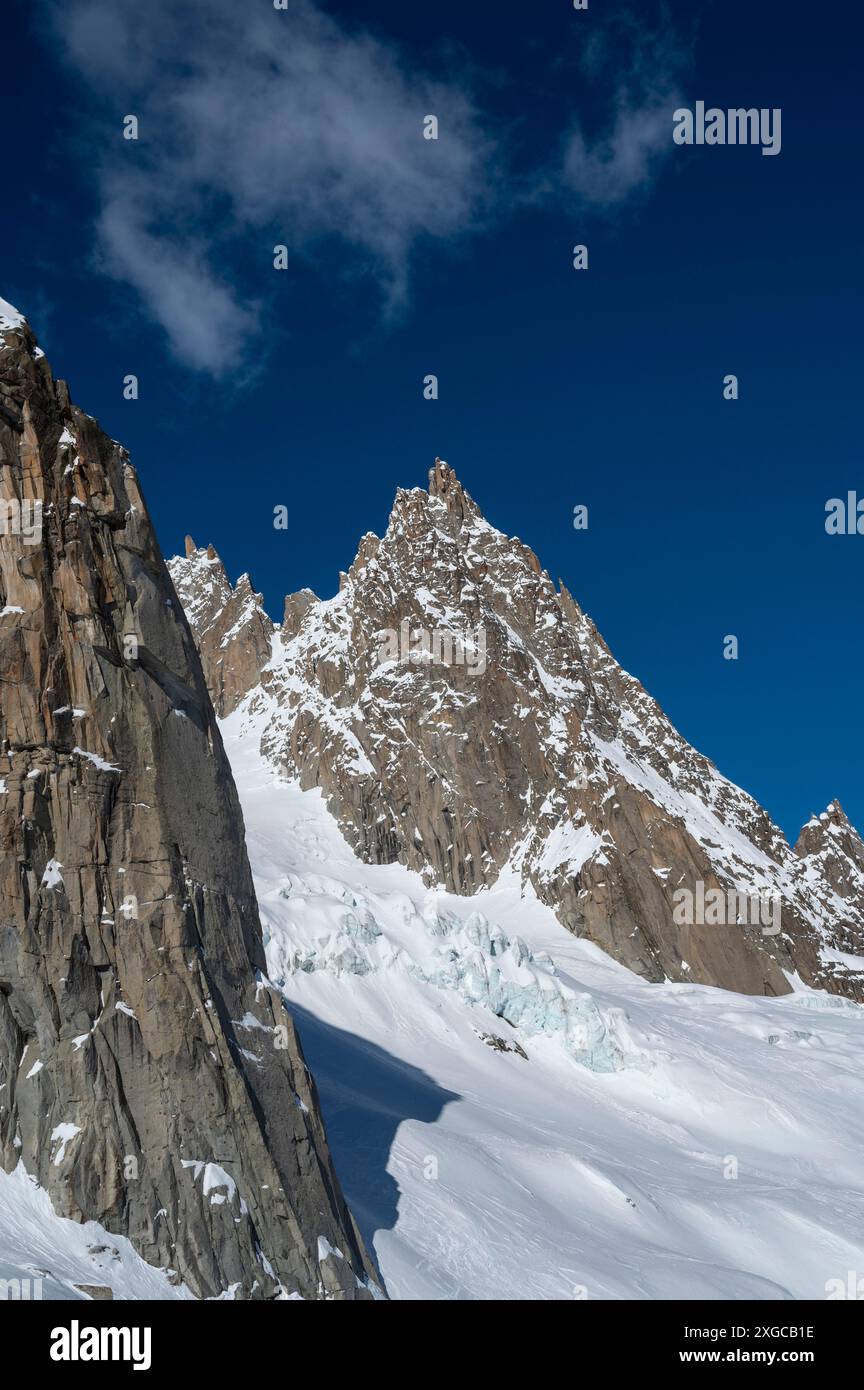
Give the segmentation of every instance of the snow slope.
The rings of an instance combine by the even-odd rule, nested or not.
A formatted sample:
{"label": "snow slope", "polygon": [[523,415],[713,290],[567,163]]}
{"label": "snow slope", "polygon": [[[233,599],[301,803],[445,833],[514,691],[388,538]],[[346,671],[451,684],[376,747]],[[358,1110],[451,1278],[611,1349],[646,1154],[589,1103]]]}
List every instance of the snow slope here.
{"label": "snow slope", "polygon": [[0,297],[0,331],[3,331],[21,327],[26,321],[23,315],[13,306],[7,301]]}
{"label": "snow slope", "polygon": [[[864,1268],[864,1202],[860,1157],[864,1140],[863,1009],[851,1001],[797,987],[781,999],[754,998],[688,984],[650,985],[567,932],[537,899],[522,899],[514,878],[469,898],[429,890],[417,874],[399,865],[366,866],[348,848],[320,795],[278,780],[258,751],[265,712],[250,713],[248,701],[221,725],[243,805],[271,977],[291,1001],[321,1097],[338,1173],[393,1299],[741,1298],[825,1298],[826,1282]],[[507,1052],[483,1041],[482,1035],[500,1039]]]}
{"label": "snow slope", "polygon": [[185,1287],[171,1285],[166,1272],[145,1263],[125,1237],[108,1234],[100,1224],[91,1221],[82,1225],[54,1214],[47,1192],[20,1166],[9,1175],[0,1171],[0,1281],[22,1281],[23,1289],[14,1284],[7,1294],[0,1284],[0,1303],[7,1297],[28,1300],[90,1301],[77,1285],[111,1287],[115,1299],[158,1300],[191,1298]]}

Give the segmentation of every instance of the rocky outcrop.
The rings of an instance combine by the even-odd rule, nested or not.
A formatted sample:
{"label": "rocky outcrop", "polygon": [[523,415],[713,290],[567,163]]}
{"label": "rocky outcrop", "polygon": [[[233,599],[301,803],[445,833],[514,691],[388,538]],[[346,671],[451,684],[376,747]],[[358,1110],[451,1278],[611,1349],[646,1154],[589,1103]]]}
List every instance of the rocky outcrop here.
{"label": "rocky outcrop", "polygon": [[[281,997],[266,979],[259,919],[245,848],[241,811],[192,638],[156,542],[136,475],[124,450],[72,403],[65,383],[55,380],[26,323],[0,302],[0,820],[0,1158],[7,1172],[21,1162],[48,1192],[59,1214],[128,1236],[144,1257],[203,1297],[371,1297],[370,1270],[332,1167],[313,1083]],[[244,599],[246,638],[254,642],[256,616]]]}
{"label": "rocky outcrop", "polygon": [[835,800],[820,815],[812,817],[803,828],[795,845],[795,852],[800,858],[805,875],[812,881],[825,907],[826,930],[831,942],[823,953],[826,969],[838,977],[841,989],[850,977],[856,977],[864,990],[864,960],[862,954],[864,911],[864,840],[848,819],[839,802]]}
{"label": "rocky outcrop", "polygon": [[199,550],[190,536],[186,536],[185,558],[175,558],[171,563],[171,575],[188,618],[193,627],[205,677],[217,715],[221,718],[230,713],[260,677],[260,671],[270,655],[273,624],[263,607],[262,596],[254,591],[248,574],[243,574],[233,587],[228,579],[224,566],[212,545]]}
{"label": "rocky outcrop", "polygon": [[320,601],[312,590],[305,588],[285,597],[284,613],[281,631],[283,640],[287,641],[296,636],[300,629],[303,620],[310,609]]}
{"label": "rocky outcrop", "polygon": [[617,664],[594,625],[563,586],[557,589],[529,547],[491,527],[448,466],[437,459],[426,490],[398,491],[385,536],[366,535],[335,599],[291,605],[291,622],[243,709],[263,722],[262,747],[273,763],[307,787],[320,786],[352,847],[370,862],[400,861],[453,890],[470,894],[511,872],[555,910],[564,925],[650,980],[692,980],[745,992],[785,993],[795,970],[809,983],[861,995],[856,969],[835,959],[838,942],[864,944],[864,905],[835,891],[818,865],[804,863],[763,809],[685,741],[642,687]]}
{"label": "rocky outcrop", "polygon": [[848,819],[839,802],[835,800],[821,814],[813,816],[802,829],[795,846],[795,852],[806,862],[818,866],[822,877],[840,897],[864,910],[864,840]]}

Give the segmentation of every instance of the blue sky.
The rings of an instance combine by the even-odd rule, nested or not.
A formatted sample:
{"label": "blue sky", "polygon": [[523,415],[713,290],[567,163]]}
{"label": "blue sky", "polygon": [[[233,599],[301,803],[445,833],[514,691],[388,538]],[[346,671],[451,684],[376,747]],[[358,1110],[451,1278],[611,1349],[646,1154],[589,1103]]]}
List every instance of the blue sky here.
{"label": "blue sky", "polygon": [[[57,374],[69,378],[76,400],[132,450],[166,555],[180,548],[185,532],[217,546],[233,578],[247,568],[277,618],[285,593],[306,585],[329,596],[366,530],[383,531],[396,486],[421,485],[436,454],[448,460],[494,524],[528,542],[594,618],[619,660],[643,681],[688,738],[766,806],[789,834],[835,796],[864,827],[861,736],[863,536],[827,536],[825,501],[864,488],[860,435],[861,207],[860,14],[781,0],[641,0],[637,8],[594,0],[580,13],[568,1],[438,0],[432,7],[374,0],[362,6],[295,0],[281,13],[267,0],[70,0],[61,7],[13,2],[4,23],[4,107],[16,120],[3,152],[7,213],[0,224],[0,293],[30,316]],[[782,152],[769,158],[753,147],[679,148],[672,143],[672,109],[704,100],[710,105],[782,108]],[[572,270],[573,244],[589,245],[589,271]],[[427,113],[439,115],[439,141],[419,137]],[[139,115],[139,140],[122,140],[123,116]],[[589,506],[588,531],[572,529],[573,505]],[[738,374],[740,399],[723,401],[725,374]],[[422,399],[425,374],[439,376],[439,400]],[[139,376],[140,399],[123,400],[125,374]],[[723,660],[724,635],[739,636],[739,660]],[[273,270],[273,245],[288,245],[288,270]],[[288,506],[288,531],[273,530],[273,507]]]}

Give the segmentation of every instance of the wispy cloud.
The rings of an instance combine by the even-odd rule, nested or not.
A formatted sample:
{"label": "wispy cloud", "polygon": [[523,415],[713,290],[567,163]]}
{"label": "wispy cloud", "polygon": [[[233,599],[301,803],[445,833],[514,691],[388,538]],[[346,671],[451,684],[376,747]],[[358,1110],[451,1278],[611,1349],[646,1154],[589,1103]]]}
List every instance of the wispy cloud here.
{"label": "wispy cloud", "polygon": [[619,12],[606,28],[594,30],[583,51],[581,69],[586,85],[607,87],[613,94],[611,114],[604,128],[587,133],[581,120],[576,120],[565,138],[559,180],[564,189],[597,209],[612,209],[651,187],[666,157],[672,152],[672,113],[680,100],[679,81],[690,56],[688,48],[664,21],[656,30],[629,12]]}
{"label": "wispy cloud", "polygon": [[[365,32],[346,30],[309,0],[293,0],[286,11],[220,0],[68,0],[52,9],[52,26],[68,60],[117,115],[117,143],[98,164],[101,206],[98,229],[103,269],[136,290],[149,313],[164,328],[175,356],[192,367],[219,376],[235,370],[263,318],[262,307],[237,287],[249,281],[242,264],[261,263],[263,247],[285,242],[292,256],[313,257],[339,241],[351,248],[333,260],[376,280],[388,311],[405,301],[416,246],[429,238],[453,240],[481,224],[494,187],[494,150],[464,89],[410,72],[397,50]],[[120,118],[129,112],[140,118],[138,142],[120,139]],[[439,140],[423,140],[423,117],[431,113],[439,117]]]}

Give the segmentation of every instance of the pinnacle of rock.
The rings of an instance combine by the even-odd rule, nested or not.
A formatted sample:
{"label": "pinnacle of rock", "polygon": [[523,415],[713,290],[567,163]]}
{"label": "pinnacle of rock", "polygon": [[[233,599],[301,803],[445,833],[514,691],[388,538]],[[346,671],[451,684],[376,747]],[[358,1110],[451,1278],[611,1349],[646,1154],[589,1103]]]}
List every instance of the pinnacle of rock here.
{"label": "pinnacle of rock", "polygon": [[429,472],[429,497],[443,502],[449,515],[457,524],[479,516],[479,510],[458,479],[454,470],[444,461],[436,457],[433,468]]}
{"label": "pinnacle of rock", "polygon": [[432,496],[445,496],[451,491],[461,487],[454,471],[447,463],[436,456],[433,467],[429,472],[429,491]]}

